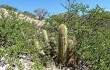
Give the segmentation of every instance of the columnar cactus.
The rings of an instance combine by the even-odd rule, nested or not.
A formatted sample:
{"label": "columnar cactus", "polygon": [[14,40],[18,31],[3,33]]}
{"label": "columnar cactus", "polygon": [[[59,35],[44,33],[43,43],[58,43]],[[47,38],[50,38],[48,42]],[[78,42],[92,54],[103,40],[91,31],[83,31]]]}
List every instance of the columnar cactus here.
{"label": "columnar cactus", "polygon": [[39,41],[38,40],[34,40],[34,43],[35,47],[40,54],[45,55],[44,51],[43,51]]}
{"label": "columnar cactus", "polygon": [[48,31],[44,30],[43,31],[45,42],[48,46],[49,39],[48,38],[47,32]]}
{"label": "columnar cactus", "polygon": [[63,24],[62,23],[59,27],[58,31],[59,35],[58,39],[59,37],[58,41],[59,43],[58,52],[58,60],[60,63],[64,63],[66,59],[66,55],[67,47],[67,27]]}
{"label": "columnar cactus", "polygon": [[34,44],[35,46],[38,50],[41,49],[40,45],[38,40],[34,40]]}

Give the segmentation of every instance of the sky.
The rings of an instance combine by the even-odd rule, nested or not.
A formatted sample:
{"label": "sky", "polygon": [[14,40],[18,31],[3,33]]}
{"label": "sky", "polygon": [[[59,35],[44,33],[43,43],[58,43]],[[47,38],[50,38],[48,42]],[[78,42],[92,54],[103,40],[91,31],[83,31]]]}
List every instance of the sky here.
{"label": "sky", "polygon": [[[27,11],[33,13],[34,13],[33,10],[39,8],[45,9],[49,12],[53,14],[61,13],[66,12],[66,10],[61,4],[61,3],[65,4],[66,0],[0,0],[0,5],[5,4],[9,5],[10,6],[16,7],[17,8],[21,11]],[[101,7],[106,9],[104,10],[110,11],[110,0],[76,0],[77,3],[83,3],[85,6],[87,4],[91,7],[89,8],[94,8],[96,5],[97,4]]]}

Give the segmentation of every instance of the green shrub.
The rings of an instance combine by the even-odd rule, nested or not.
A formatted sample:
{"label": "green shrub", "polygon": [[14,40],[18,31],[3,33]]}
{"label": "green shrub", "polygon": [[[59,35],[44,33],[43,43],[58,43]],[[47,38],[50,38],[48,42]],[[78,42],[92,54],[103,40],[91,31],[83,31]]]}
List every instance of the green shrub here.
{"label": "green shrub", "polygon": [[[11,63],[15,63],[13,62],[17,60],[13,60],[15,59],[19,59],[19,53],[28,53],[30,55],[34,55],[31,57],[36,57],[36,59],[39,58],[35,55],[32,54],[36,53],[37,55],[37,48],[35,48],[34,40],[36,39],[40,41],[41,39],[42,41],[42,38],[38,39],[40,35],[37,31],[37,28],[35,24],[34,23],[30,23],[24,20],[18,18],[17,15],[12,12],[8,12],[11,14],[9,16],[5,17],[3,16],[5,15],[1,15],[0,22],[0,50],[1,48],[0,53],[0,57],[4,57],[7,59],[5,60],[12,61],[8,63],[10,64]],[[39,61],[36,60],[37,63],[36,64],[38,67],[41,66],[41,69],[42,67],[39,62]],[[12,60],[13,57],[14,59]],[[1,12],[0,14],[2,14]],[[40,45],[39,47],[41,47]],[[32,60],[34,60],[33,58]],[[5,56],[6,55],[8,56]]]}
{"label": "green shrub", "polygon": [[[68,38],[72,39],[70,38],[74,36],[75,36],[77,41],[77,44],[75,46],[75,50],[72,50],[78,53],[77,54],[78,59],[76,60],[80,61],[78,63],[80,67],[80,64],[84,62],[84,61],[88,61],[90,63],[89,65],[91,66],[90,69],[97,70],[109,70],[110,68],[110,51],[109,53],[110,49],[109,47],[110,45],[110,19],[109,21],[110,17],[110,13],[103,10],[105,9],[101,8],[97,5],[96,8],[94,8],[90,10],[86,9],[89,8],[85,5],[76,3],[77,4],[73,4],[76,2],[74,2],[70,4],[65,3],[68,4],[64,7],[69,11],[66,12],[68,13],[65,13],[60,17],[59,18],[60,14],[58,14],[53,17],[53,16],[48,19],[48,22],[52,22],[50,24],[44,25],[45,30],[47,28],[50,32],[54,34],[55,33],[57,34],[58,29],[57,28],[60,24],[62,21],[66,21],[65,24],[67,25],[68,31]],[[67,16],[69,15],[72,15],[70,16],[69,17],[68,19]],[[82,15],[77,13],[81,13],[82,11]],[[67,6],[70,5],[70,7]],[[68,10],[68,9],[72,9],[70,10]],[[75,6],[75,11],[74,9]],[[67,0],[69,1],[71,0]],[[57,19],[56,17],[58,17]],[[83,10],[84,9],[86,10]],[[64,17],[64,18],[62,18],[63,17]],[[65,18],[67,18],[65,19],[64,19]],[[81,63],[80,62],[81,60]]]}

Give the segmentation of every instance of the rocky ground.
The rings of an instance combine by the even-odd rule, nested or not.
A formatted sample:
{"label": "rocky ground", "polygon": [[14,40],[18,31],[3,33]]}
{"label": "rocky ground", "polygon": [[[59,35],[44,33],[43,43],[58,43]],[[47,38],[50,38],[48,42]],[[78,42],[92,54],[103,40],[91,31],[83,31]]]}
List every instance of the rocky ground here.
{"label": "rocky ground", "polygon": [[[45,22],[44,20],[40,20],[33,18],[32,18],[28,16],[23,14],[19,14],[19,16],[17,12],[13,12],[17,15],[18,15],[18,18],[21,19],[25,20],[32,23],[33,22],[38,26],[42,26],[46,23]],[[7,10],[3,8],[0,8],[0,12],[1,10],[4,14],[4,17],[10,16]],[[1,19],[1,14],[0,17]]]}
{"label": "rocky ground", "polygon": [[[20,57],[19,61],[22,65],[23,66],[23,70],[30,70],[32,68],[30,66],[35,64],[33,63],[35,62],[33,62],[25,56],[23,55],[21,56],[20,54],[21,59]],[[7,60],[6,61],[4,57],[3,56],[0,60],[0,70],[7,70],[7,68],[13,68],[15,70],[19,70],[17,64],[13,63],[13,65],[10,65]]]}
{"label": "rocky ground", "polygon": [[[52,64],[45,68],[44,66],[43,70],[92,70],[90,68],[90,64],[89,66],[88,62],[83,62],[83,63],[79,65],[79,66],[74,69],[70,67],[69,68],[65,67],[61,68],[56,67],[54,63],[50,63]],[[20,61],[23,67],[22,70],[32,70],[31,67],[31,65],[34,65],[34,61],[33,63],[30,59],[23,55],[20,55],[21,58],[19,59],[19,63]],[[15,70],[19,70],[17,64],[13,64],[13,65],[8,64],[7,60],[4,60],[6,59],[2,57],[1,59],[0,57],[0,70],[8,70],[6,69],[10,67],[13,68]]]}

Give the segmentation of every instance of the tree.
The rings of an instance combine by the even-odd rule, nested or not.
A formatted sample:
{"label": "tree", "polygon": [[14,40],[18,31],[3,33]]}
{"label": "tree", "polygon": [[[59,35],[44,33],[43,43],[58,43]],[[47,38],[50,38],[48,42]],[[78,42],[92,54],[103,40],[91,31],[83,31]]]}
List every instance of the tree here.
{"label": "tree", "polygon": [[38,8],[40,9],[35,9],[34,12],[35,12],[38,19],[41,20],[48,16],[48,11],[47,11],[44,9]]}
{"label": "tree", "polygon": [[[70,38],[74,36],[75,36],[77,41],[77,44],[75,45],[75,50],[73,50],[74,47],[71,47],[71,50],[76,52],[76,56],[79,58],[76,60],[80,61],[78,63],[79,65],[77,66],[84,66],[82,65],[87,64],[87,67],[94,70],[110,70],[110,57],[109,59],[110,53],[110,47],[109,49],[110,41],[109,43],[110,39],[110,13],[105,11],[104,10],[104,9],[97,5],[96,6],[96,7],[89,10],[89,6],[87,5],[79,4],[77,3],[73,0],[67,0],[66,4],[62,4],[64,8],[68,11],[62,15],[59,14],[51,16],[48,21],[50,22],[50,25],[47,25],[49,26],[45,28],[51,28],[55,29],[60,23],[64,22],[64,24],[66,24],[68,28],[68,38],[72,39]],[[53,23],[55,22],[56,24]],[[56,30],[57,32],[57,29]],[[88,63],[85,63],[86,62]],[[92,67],[89,67],[90,66]]]}
{"label": "tree", "polygon": [[[110,52],[107,52],[110,50],[109,47],[110,43],[108,43],[110,40],[109,38],[110,34],[109,29],[110,31],[109,22],[110,16],[109,18],[110,13],[108,13],[102,8],[97,5],[96,6],[96,7],[90,10],[86,9],[90,6],[86,5],[81,4],[83,3],[79,4],[74,2],[76,1],[72,0],[67,0],[66,5],[61,4],[67,9],[67,24],[69,28],[69,32],[71,32],[71,35],[75,34],[77,41],[77,45],[75,46],[77,46],[76,50],[79,56],[78,56],[82,62],[83,64],[83,61],[87,61],[90,62],[91,68],[94,70],[108,70],[110,69],[109,66],[110,59],[109,58],[110,54],[109,54]],[[80,16],[76,18],[78,19],[74,19],[74,14],[78,14]]]}

